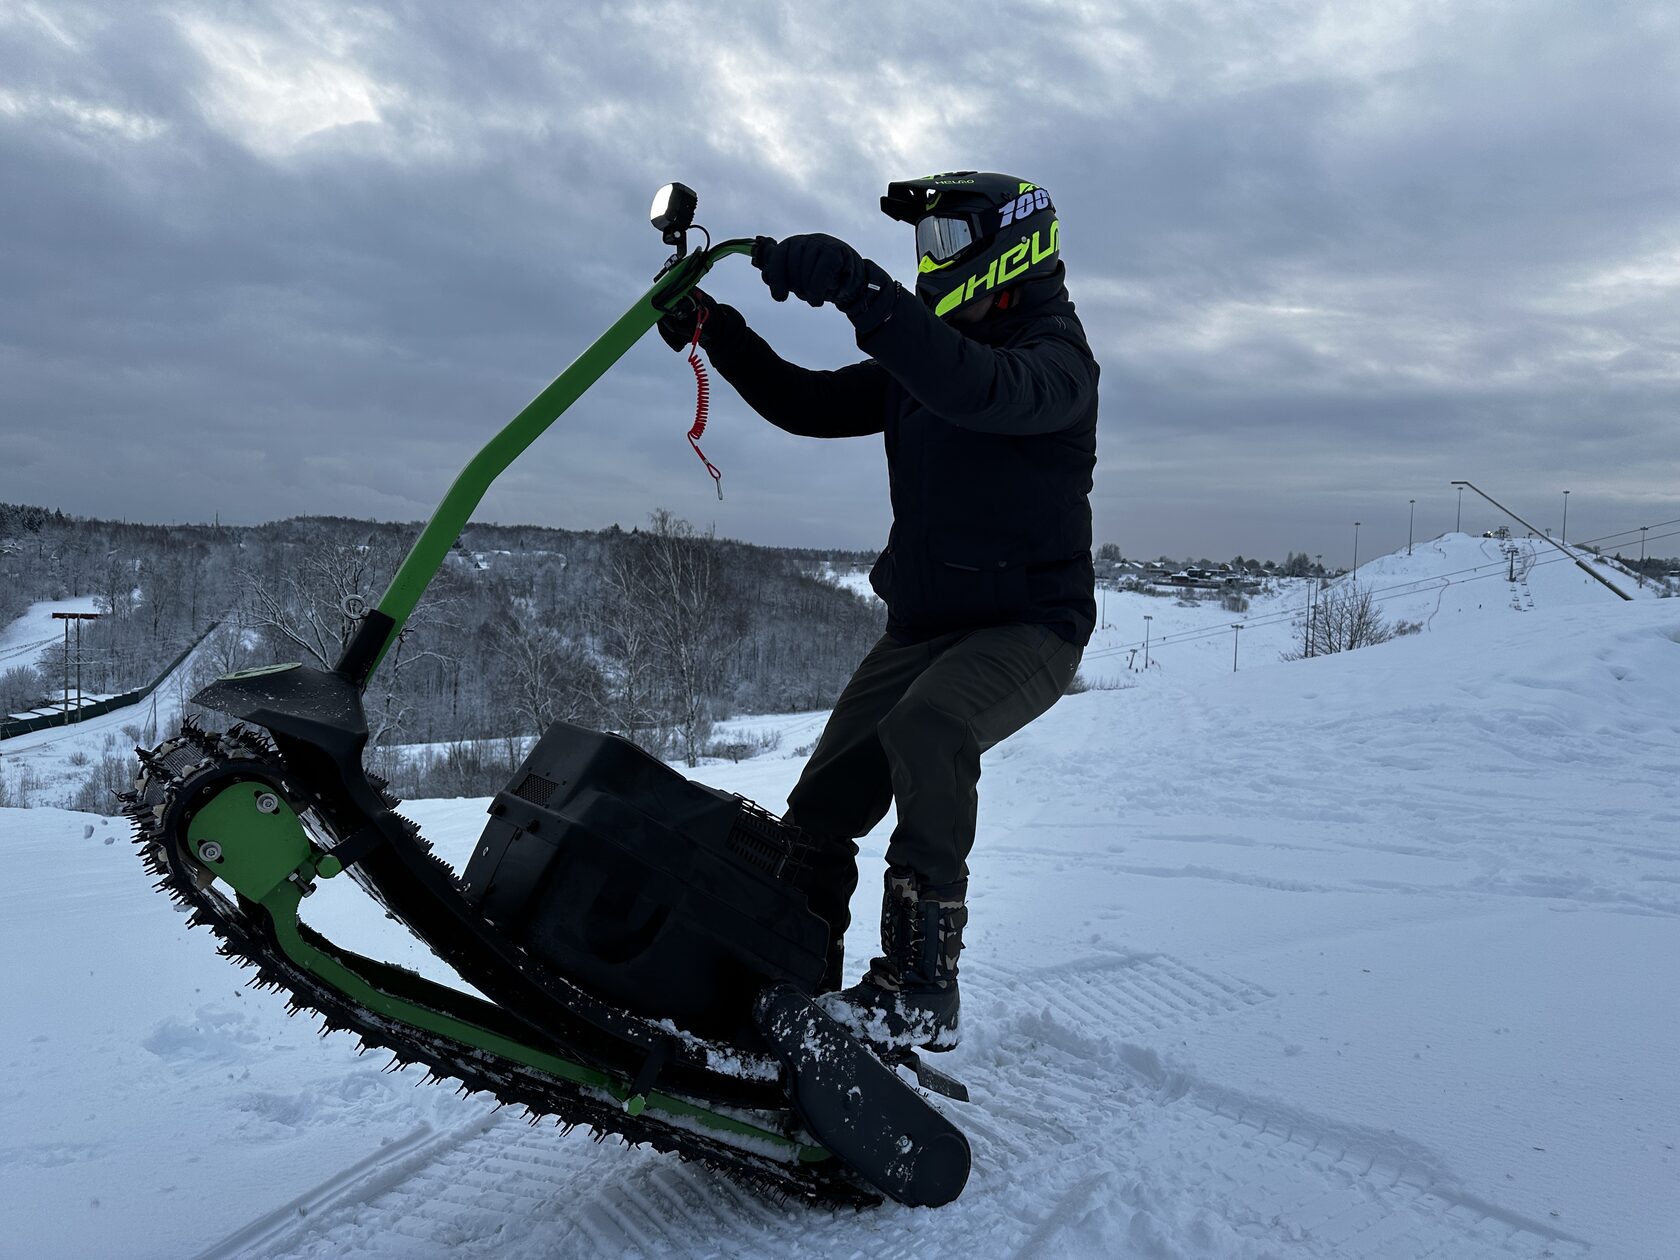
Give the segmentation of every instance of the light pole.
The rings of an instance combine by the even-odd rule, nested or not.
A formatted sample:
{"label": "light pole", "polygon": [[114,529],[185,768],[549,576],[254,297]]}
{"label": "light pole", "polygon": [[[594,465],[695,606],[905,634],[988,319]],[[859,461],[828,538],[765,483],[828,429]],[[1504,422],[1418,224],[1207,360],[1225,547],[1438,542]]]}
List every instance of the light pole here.
{"label": "light pole", "polygon": [[1353,552],[1353,559],[1352,574],[1355,584],[1357,583],[1357,572],[1358,564],[1357,560],[1358,548],[1358,531],[1362,522],[1356,521],[1354,523],[1355,528]]}
{"label": "light pole", "polygon": [[1305,637],[1303,656],[1308,657],[1312,656],[1313,613],[1315,604],[1315,592],[1312,582],[1311,574],[1307,576],[1309,603],[1306,619],[1304,617]]}
{"label": "light pole", "polygon": [[1150,637],[1150,623],[1152,620],[1152,615],[1146,613],[1143,618],[1146,624],[1145,661],[1144,666],[1146,672],[1150,665],[1149,647]]}
{"label": "light pole", "polygon": [[[1317,571],[1315,578],[1315,585],[1313,599],[1313,611],[1314,633],[1316,636],[1316,606],[1319,595],[1323,593],[1326,583],[1325,573],[1322,562],[1322,554],[1318,552],[1315,556],[1315,567]],[[1308,654],[1316,656],[1316,649]]]}
{"label": "light pole", "polygon": [[1644,584],[1644,573],[1643,566],[1645,558],[1646,538],[1647,531],[1651,527],[1647,526],[1640,526],[1641,534],[1640,569],[1638,576],[1638,584],[1642,588]]}
{"label": "light pole", "polygon": [[1409,499],[1408,550],[1408,557],[1412,556],[1413,542],[1413,528],[1415,521],[1415,499]]}
{"label": "light pole", "polygon": [[1563,492],[1563,520],[1562,525],[1561,540],[1563,544],[1567,545],[1567,516],[1569,489]]}
{"label": "light pole", "polygon": [[1458,488],[1458,496],[1457,515],[1455,519],[1455,532],[1462,532],[1462,497],[1464,488],[1461,484]]}
{"label": "light pole", "polygon": [[1232,628],[1234,633],[1233,644],[1233,672],[1237,672],[1238,650],[1238,644],[1240,640],[1240,632],[1243,627],[1242,623],[1234,623]]}

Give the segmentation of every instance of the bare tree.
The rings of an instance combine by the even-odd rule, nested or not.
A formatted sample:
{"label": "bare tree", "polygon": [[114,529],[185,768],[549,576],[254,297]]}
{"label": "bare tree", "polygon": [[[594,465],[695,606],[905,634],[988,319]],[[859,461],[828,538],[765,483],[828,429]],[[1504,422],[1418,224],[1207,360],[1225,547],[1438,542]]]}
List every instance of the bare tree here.
{"label": "bare tree", "polygon": [[206,642],[203,657],[215,670],[213,677],[225,676],[243,667],[247,656],[245,641],[247,626],[243,606],[236,605]]}
{"label": "bare tree", "polygon": [[[384,548],[376,548],[371,538],[360,542],[334,542],[309,548],[300,559],[294,549],[273,572],[263,575],[247,574],[244,591],[249,610],[247,623],[298,649],[319,668],[332,669],[355,633],[365,610],[376,603],[372,583],[376,574],[389,567]],[[426,658],[446,662],[448,658],[436,649],[410,650],[410,638],[437,616],[436,600],[415,610],[387,649],[380,668],[380,684],[367,705],[370,748],[394,742],[411,716],[413,706],[404,697],[401,682],[402,669]]]}
{"label": "bare tree", "polygon": [[605,705],[613,723],[655,751],[664,751],[656,731],[668,726],[681,756],[692,766],[697,764],[710,723],[709,703],[720,683],[724,664],[741,640],[740,626],[719,574],[719,546],[711,534],[699,535],[690,524],[663,510],[653,513],[648,529],[621,539],[603,571],[603,598],[593,613],[593,621],[612,669]]}
{"label": "bare tree", "polygon": [[97,604],[104,615],[119,623],[126,621],[133,611],[135,602],[135,565],[113,548],[108,553],[98,572]]}
{"label": "bare tree", "polygon": [[514,616],[497,629],[494,641],[501,668],[502,688],[513,709],[524,719],[522,725],[539,738],[557,718],[592,720],[601,708],[599,673],[576,642],[534,616]]}
{"label": "bare tree", "polygon": [[27,710],[40,703],[48,691],[45,677],[31,664],[11,667],[0,674],[0,719],[10,712]]}
{"label": "bare tree", "polygon": [[1311,614],[1300,623],[1303,633],[1303,647],[1284,654],[1285,661],[1335,653],[1389,641],[1396,636],[1394,628],[1382,620],[1377,610],[1370,590],[1349,584],[1327,587],[1321,594]]}
{"label": "bare tree", "polygon": [[639,562],[639,558],[621,550],[606,563],[601,578],[602,596],[588,616],[610,666],[602,699],[608,726],[656,751],[664,740],[659,733],[665,718],[658,704],[658,687],[652,626],[655,596]]}
{"label": "bare tree", "polygon": [[649,609],[652,640],[671,701],[673,722],[685,763],[696,766],[710,723],[707,702],[719,682],[724,663],[741,641],[739,618],[731,617],[722,582],[718,580],[718,546],[711,532],[700,536],[688,522],[661,508],[652,515],[650,528],[641,538],[642,573],[650,591]]}
{"label": "bare tree", "polygon": [[153,645],[157,644],[180,602],[186,585],[186,565],[177,551],[171,549],[143,557],[138,564],[139,607],[147,614],[148,631]]}
{"label": "bare tree", "polygon": [[316,666],[331,670],[354,633],[359,620],[358,608],[372,607],[369,572],[372,549],[367,543],[349,544],[340,542],[309,549],[294,565],[283,565],[279,572],[262,577],[247,575],[246,587],[251,613],[250,625],[266,631],[303,652]]}

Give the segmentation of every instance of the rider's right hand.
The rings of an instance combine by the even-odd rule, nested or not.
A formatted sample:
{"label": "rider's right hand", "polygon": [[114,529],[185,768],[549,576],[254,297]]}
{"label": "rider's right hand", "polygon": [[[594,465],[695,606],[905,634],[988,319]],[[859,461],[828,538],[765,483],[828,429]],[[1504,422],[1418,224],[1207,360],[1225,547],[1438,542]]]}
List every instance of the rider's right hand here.
{"label": "rider's right hand", "polygon": [[744,320],[733,307],[715,301],[701,289],[696,288],[679,303],[677,311],[660,319],[657,328],[663,340],[676,352],[686,351],[692,344],[698,309],[704,308],[707,313],[700,340],[701,348],[707,348],[732,338],[745,327]]}

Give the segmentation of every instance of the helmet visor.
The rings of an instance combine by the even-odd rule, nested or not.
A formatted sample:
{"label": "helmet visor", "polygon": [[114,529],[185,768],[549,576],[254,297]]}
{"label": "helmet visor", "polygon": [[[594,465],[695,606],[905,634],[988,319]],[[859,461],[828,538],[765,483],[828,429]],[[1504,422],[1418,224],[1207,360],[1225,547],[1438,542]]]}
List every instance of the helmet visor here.
{"label": "helmet visor", "polygon": [[915,226],[917,258],[930,257],[937,263],[944,263],[954,258],[973,243],[975,238],[972,226],[966,218],[931,215],[920,220]]}

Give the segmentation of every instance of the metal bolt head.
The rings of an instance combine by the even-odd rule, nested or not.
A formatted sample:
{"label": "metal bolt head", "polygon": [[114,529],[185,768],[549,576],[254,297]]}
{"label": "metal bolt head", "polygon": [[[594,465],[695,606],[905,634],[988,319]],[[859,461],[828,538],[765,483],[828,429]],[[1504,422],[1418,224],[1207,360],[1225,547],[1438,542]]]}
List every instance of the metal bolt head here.
{"label": "metal bolt head", "polygon": [[269,792],[262,792],[256,798],[256,807],[262,814],[274,814],[278,812],[280,803],[276,795]]}
{"label": "metal bolt head", "polygon": [[202,860],[212,862],[220,861],[223,853],[222,846],[216,841],[210,840],[202,843],[199,847],[199,855]]}

